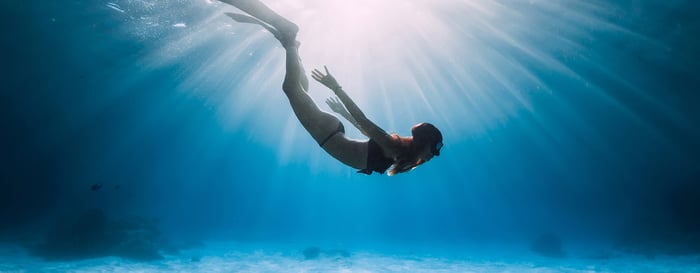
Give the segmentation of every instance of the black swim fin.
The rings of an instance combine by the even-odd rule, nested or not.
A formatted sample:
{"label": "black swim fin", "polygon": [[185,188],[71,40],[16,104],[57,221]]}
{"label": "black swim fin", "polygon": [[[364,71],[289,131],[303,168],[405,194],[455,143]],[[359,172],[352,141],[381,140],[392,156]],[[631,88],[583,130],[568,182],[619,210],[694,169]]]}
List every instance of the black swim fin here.
{"label": "black swim fin", "polygon": [[276,29],[270,25],[252,16],[241,14],[229,12],[225,12],[226,15],[232,19],[237,22],[244,23],[257,24],[261,26],[271,33],[272,33],[275,38],[282,43],[283,47],[287,48],[288,45],[297,46],[298,48],[299,44],[295,39],[289,39],[289,37],[284,36]]}
{"label": "black swim fin", "polygon": [[266,23],[260,20],[248,15],[241,14],[229,12],[225,12],[226,15],[231,18],[235,21],[237,22],[244,23],[256,24],[260,25],[277,37],[279,36],[279,32],[274,28]]}
{"label": "black swim fin", "polygon": [[264,24],[266,24],[265,23],[251,16],[242,14],[229,12],[225,12],[226,15],[234,20],[238,22],[245,23]]}

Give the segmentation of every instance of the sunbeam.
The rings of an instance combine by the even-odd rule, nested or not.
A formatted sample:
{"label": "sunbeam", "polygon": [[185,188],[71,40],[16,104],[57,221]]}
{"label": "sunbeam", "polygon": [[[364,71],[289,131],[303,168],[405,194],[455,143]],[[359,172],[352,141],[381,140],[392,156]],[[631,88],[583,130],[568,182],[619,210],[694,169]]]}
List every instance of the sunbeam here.
{"label": "sunbeam", "polygon": [[[300,123],[281,87],[286,73],[286,52],[269,27],[235,21],[226,13],[243,11],[216,0],[133,0],[77,1],[48,0],[37,4],[0,0],[0,27],[12,37],[1,44],[3,54],[0,130],[0,271],[211,271],[236,269],[274,272],[290,268],[309,271],[390,271],[398,267],[408,272],[456,272],[507,269],[514,271],[661,271],[696,268],[700,247],[700,108],[700,35],[699,3],[686,0],[239,0],[260,1],[299,26],[298,40],[306,74],[326,66],[370,120],[389,132],[409,136],[411,126],[421,121],[435,124],[442,133],[442,150],[425,164],[405,175],[356,174],[357,169],[372,163],[390,149],[356,149],[350,167],[330,156],[337,142],[321,148]],[[322,110],[332,111],[325,102],[334,92],[311,78],[309,94]],[[348,122],[343,123],[349,138],[366,138]],[[440,138],[427,124],[424,128],[432,141]]]}
{"label": "sunbeam", "polygon": [[[527,2],[495,0],[483,1],[450,0],[444,1],[404,1],[278,0],[265,3],[300,26],[301,55],[307,71],[326,65],[370,118],[390,131],[406,134],[411,125],[425,120],[441,125],[449,140],[451,135],[481,135],[525,113],[534,117],[533,121],[545,119],[535,102],[552,97],[560,105],[573,105],[572,94],[586,94],[603,98],[652,131],[655,124],[648,124],[624,98],[631,96],[646,106],[662,111],[663,116],[685,125],[690,124],[671,108],[638,91],[640,87],[626,81],[610,62],[601,62],[610,57],[590,50],[615,46],[595,41],[595,35],[619,35],[621,41],[629,39],[637,43],[636,48],[663,52],[668,47],[662,42],[637,32],[616,15],[616,7],[603,1]],[[284,72],[284,56],[282,48],[272,35],[256,25],[236,23],[224,16],[222,12],[238,10],[222,2],[205,0],[191,3],[134,1],[112,1],[105,6],[131,22],[129,32],[142,39],[155,41],[161,47],[144,62],[153,67],[188,61],[180,87],[205,100],[220,113],[225,127],[234,129],[248,126],[245,131],[263,144],[280,147],[280,162],[288,162],[291,156],[308,155],[299,148],[313,143],[298,126],[280,91]],[[312,82],[310,95],[324,108],[323,101],[332,94],[321,85]],[[581,107],[558,108],[568,114],[562,114],[588,124]],[[612,81],[617,83],[623,90],[611,92],[600,85]],[[283,141],[277,141],[276,128],[285,128]],[[318,150],[310,156],[317,160],[325,155]],[[355,130],[349,129],[348,134],[354,137],[362,136]],[[555,131],[548,125],[542,125],[542,130]],[[567,80],[566,88],[559,83]]]}

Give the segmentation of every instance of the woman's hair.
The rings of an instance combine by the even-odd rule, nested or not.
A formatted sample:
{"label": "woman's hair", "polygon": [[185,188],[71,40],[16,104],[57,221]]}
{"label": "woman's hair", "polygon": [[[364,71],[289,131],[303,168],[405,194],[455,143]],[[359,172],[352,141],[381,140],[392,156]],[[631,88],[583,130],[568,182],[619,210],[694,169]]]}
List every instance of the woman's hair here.
{"label": "woman's hair", "polygon": [[[425,162],[417,156],[425,145],[437,146],[438,144],[442,145],[442,134],[436,127],[429,123],[419,123],[411,128],[412,137],[401,137],[395,134],[391,136],[401,145],[402,151],[395,160],[388,171],[389,176],[410,171]],[[439,148],[438,148],[433,151],[434,155],[439,155]]]}
{"label": "woman's hair", "polygon": [[400,137],[399,135],[393,134],[392,136],[400,145],[402,151],[396,158],[394,163],[390,167],[388,171],[388,175],[391,176],[400,173],[408,172],[417,166],[416,161],[417,153],[418,151],[415,146],[411,144],[413,138],[405,137]]}
{"label": "woman's hair", "polygon": [[[414,140],[417,144],[424,145],[430,145],[435,146],[442,143],[443,138],[441,132],[433,125],[429,123],[420,123],[413,126],[411,130]],[[439,148],[437,151],[438,153],[435,155],[439,155]]]}

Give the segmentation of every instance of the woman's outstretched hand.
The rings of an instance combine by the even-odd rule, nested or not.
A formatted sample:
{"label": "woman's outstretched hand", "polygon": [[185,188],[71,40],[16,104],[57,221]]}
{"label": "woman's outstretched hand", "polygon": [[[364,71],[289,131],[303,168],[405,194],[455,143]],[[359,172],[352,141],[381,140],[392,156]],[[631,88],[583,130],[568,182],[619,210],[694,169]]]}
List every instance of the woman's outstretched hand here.
{"label": "woman's outstretched hand", "polygon": [[344,116],[347,114],[349,117],[349,113],[340,100],[336,97],[332,97],[325,100],[326,103],[330,108],[333,111]]}
{"label": "woman's outstretched hand", "polygon": [[324,66],[326,73],[325,75],[320,71],[318,69],[314,69],[312,72],[312,78],[334,91],[340,88],[342,88],[341,87],[336,80],[330,73],[326,66]]}

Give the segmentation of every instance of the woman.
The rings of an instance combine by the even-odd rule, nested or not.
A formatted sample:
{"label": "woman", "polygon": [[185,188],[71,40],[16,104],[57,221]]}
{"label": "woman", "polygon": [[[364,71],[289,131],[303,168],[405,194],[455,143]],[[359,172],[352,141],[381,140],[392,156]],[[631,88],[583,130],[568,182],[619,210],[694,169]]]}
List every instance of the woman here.
{"label": "woman", "polygon": [[281,42],[286,52],[286,73],[283,85],[283,91],[287,96],[295,114],[304,127],[326,152],[343,163],[360,170],[360,173],[370,174],[374,171],[383,174],[387,169],[389,175],[407,172],[428,161],[434,156],[438,156],[443,145],[441,132],[430,123],[419,123],[411,128],[412,137],[401,137],[395,134],[389,134],[368,119],[342,88],[326,67],[324,73],[316,69],[312,73],[313,78],[333,91],[338,99],[330,99],[326,101],[332,110],[343,116],[362,132],[370,140],[362,141],[346,138],[343,125],[335,116],[320,109],[307,93],[308,83],[298,52],[299,42],[295,40],[298,28],[295,24],[276,13],[262,3],[256,0],[220,0],[238,8],[252,16],[230,13],[226,14],[236,21],[259,24],[267,29]]}

